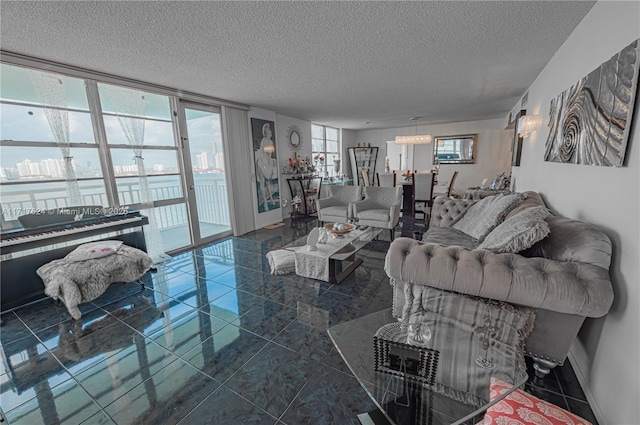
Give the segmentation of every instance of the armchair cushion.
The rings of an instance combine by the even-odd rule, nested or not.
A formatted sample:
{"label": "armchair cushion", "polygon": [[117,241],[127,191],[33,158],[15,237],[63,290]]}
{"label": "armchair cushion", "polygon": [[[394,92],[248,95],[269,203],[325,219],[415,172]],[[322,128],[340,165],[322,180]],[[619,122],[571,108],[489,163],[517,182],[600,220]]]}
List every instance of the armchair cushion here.
{"label": "armchair cushion", "polygon": [[486,197],[480,200],[469,207],[464,215],[456,222],[451,226],[471,236],[481,242],[492,230],[504,220],[505,216],[526,197],[521,192],[508,195],[499,195]]}
{"label": "armchair cushion", "polygon": [[334,205],[336,206],[331,206],[319,209],[319,211],[322,211],[323,216],[328,216],[341,217],[348,218],[349,214],[348,213],[348,206],[338,205]]}
{"label": "armchair cushion", "polygon": [[318,219],[321,221],[346,220],[351,214],[351,203],[361,200],[361,188],[358,186],[328,186],[327,191],[329,197],[316,200],[316,204],[318,213]]}
{"label": "armchair cushion", "polygon": [[379,205],[383,207],[389,208],[394,205],[401,203],[402,198],[401,188],[399,187],[392,188],[388,187],[370,187],[364,187],[364,192],[365,200],[370,201],[375,204]]}
{"label": "armchair cushion", "polygon": [[369,209],[361,212],[357,215],[359,219],[367,220],[371,220],[383,222],[389,222],[391,218],[390,214],[390,210],[388,209]]}
{"label": "armchair cushion", "polygon": [[360,186],[338,186],[332,185],[328,187],[328,197],[338,202],[343,205],[347,205],[350,203],[358,201],[361,199],[361,190]]}

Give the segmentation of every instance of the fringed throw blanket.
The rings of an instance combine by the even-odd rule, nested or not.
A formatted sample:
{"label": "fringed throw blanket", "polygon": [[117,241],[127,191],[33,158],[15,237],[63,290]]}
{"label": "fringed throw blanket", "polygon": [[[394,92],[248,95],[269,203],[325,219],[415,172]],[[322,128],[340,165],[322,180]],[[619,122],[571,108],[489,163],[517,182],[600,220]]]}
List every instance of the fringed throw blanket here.
{"label": "fringed throw blanket", "polygon": [[[479,406],[489,401],[489,384],[492,376],[508,382],[515,383],[524,379],[526,375],[526,367],[524,357],[524,342],[533,329],[536,314],[532,309],[514,306],[510,304],[448,292],[424,286],[405,283],[405,302],[402,321],[407,324],[420,323],[422,327],[428,327],[431,332],[431,339],[424,346],[439,351],[439,360],[433,390],[467,404]],[[409,336],[405,343],[415,344]]]}

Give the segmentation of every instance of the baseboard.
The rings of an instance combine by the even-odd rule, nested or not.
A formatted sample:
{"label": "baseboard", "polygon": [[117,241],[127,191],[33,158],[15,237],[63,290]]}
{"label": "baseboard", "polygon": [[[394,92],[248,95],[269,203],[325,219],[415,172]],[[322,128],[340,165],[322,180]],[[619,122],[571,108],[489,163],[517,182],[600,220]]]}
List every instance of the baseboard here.
{"label": "baseboard", "polygon": [[588,357],[584,349],[577,339],[572,342],[572,344],[567,357],[572,367],[578,381],[592,410],[593,413],[599,424],[603,425],[607,424],[605,417],[600,409],[596,399],[590,389],[589,381],[581,367],[582,364],[588,364]]}

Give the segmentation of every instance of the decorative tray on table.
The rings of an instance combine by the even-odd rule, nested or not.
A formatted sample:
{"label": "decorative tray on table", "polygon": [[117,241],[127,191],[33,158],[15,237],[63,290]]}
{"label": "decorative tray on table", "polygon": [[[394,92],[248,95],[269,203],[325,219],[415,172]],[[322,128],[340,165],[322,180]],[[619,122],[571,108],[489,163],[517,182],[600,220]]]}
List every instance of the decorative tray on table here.
{"label": "decorative tray on table", "polygon": [[355,225],[347,223],[328,223],[330,224],[325,224],[325,229],[329,232],[336,235],[342,235],[347,234],[353,230],[355,229]]}

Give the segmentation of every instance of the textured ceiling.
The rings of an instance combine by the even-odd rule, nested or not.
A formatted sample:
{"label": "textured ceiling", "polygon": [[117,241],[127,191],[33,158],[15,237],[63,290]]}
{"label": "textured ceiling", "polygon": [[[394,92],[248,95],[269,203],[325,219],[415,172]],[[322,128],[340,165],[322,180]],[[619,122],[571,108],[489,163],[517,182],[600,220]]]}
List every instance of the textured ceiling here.
{"label": "textured ceiling", "polygon": [[86,2],[57,1],[19,2],[0,1],[0,46],[4,50],[256,106],[301,119],[351,129],[407,126],[410,117],[420,116],[419,124],[504,118],[594,3],[577,1],[409,2],[234,2],[114,1]]}

